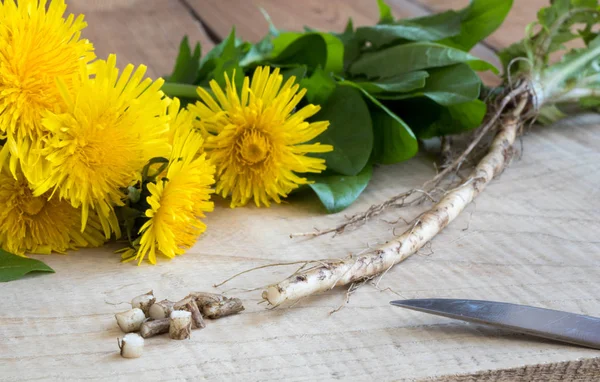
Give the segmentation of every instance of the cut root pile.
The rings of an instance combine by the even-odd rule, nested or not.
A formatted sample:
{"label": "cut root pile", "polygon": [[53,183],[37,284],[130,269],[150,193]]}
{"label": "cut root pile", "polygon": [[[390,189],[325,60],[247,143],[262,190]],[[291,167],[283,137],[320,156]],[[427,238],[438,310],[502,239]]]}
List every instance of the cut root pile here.
{"label": "cut root pile", "polygon": [[177,340],[190,339],[192,329],[202,329],[206,326],[204,318],[215,319],[238,313],[244,310],[241,300],[237,298],[229,298],[219,294],[200,292],[192,292],[185,298],[176,302],[165,300],[156,302],[153,291],[133,298],[131,303],[132,309],[115,314],[118,325],[123,332],[128,334],[118,341],[121,355],[125,358],[139,358],[142,354],[145,338],[168,333],[171,339]]}

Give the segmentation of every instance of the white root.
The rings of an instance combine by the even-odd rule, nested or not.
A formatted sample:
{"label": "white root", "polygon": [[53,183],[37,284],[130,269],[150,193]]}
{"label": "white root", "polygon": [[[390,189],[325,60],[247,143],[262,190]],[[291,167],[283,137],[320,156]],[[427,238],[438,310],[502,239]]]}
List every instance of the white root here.
{"label": "white root", "polygon": [[195,299],[192,297],[186,297],[186,298],[174,304],[174,310],[182,310],[187,311],[191,313],[193,328],[202,329],[206,326],[201,313],[199,309]]}
{"label": "white root", "polygon": [[146,317],[143,311],[139,308],[135,308],[127,311],[115,314],[118,325],[123,332],[127,333],[134,332],[139,330]]}
{"label": "white root", "polygon": [[138,358],[142,355],[144,346],[144,339],[139,335],[135,333],[129,333],[124,336],[118,343],[120,350],[120,355],[125,358]]}
{"label": "white root", "polygon": [[386,243],[368,254],[344,261],[333,260],[302,273],[296,274],[278,284],[267,287],[262,296],[273,306],[277,306],[287,301],[294,301],[313,294],[326,291],[338,286],[347,285],[380,274],[414,254],[456,218],[475,197],[481,193],[492,179],[501,173],[511,158],[513,144],[520,126],[520,116],[528,101],[528,97],[521,97],[518,105],[507,119],[499,122],[499,128],[486,156],[478,163],[466,182],[447,193],[437,204],[420,216],[412,227],[395,240]]}
{"label": "white root", "polygon": [[169,335],[171,339],[182,340],[190,338],[192,323],[192,315],[190,312],[181,310],[174,310],[170,315],[169,331]]}
{"label": "white root", "polygon": [[132,308],[138,308],[142,310],[147,317],[149,316],[149,311],[150,307],[154,304],[156,300],[153,294],[153,291],[149,291],[148,293],[133,298],[131,302]]}
{"label": "white root", "polygon": [[169,318],[170,314],[173,310],[173,307],[175,303],[168,300],[161,300],[163,301],[157,302],[150,306],[149,311],[149,317],[156,320],[165,318]]}
{"label": "white root", "polygon": [[157,335],[167,333],[169,332],[170,322],[170,318],[162,318],[164,319],[152,320],[148,320],[143,323],[140,328],[140,335],[144,338],[148,338]]}

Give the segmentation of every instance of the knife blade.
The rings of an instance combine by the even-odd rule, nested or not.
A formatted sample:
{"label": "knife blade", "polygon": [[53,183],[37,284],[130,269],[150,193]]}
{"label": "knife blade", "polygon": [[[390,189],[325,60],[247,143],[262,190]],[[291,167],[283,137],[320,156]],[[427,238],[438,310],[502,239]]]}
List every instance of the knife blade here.
{"label": "knife blade", "polygon": [[392,305],[426,313],[477,323],[489,325],[531,335],[592,348],[600,349],[600,318],[561,311],[502,302],[458,299],[434,299],[417,299],[390,301]]}

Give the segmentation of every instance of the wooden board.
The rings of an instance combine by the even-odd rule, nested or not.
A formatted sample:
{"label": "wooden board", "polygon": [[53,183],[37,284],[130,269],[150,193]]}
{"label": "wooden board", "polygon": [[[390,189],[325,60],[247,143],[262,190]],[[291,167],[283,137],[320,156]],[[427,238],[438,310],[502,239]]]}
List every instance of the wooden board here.
{"label": "wooden board", "polygon": [[[230,210],[222,200],[206,220],[209,230],[188,254],[153,267],[119,263],[114,246],[59,256],[40,257],[58,273],[2,284],[0,318],[0,380],[169,380],[173,379],[248,380],[407,380],[442,377],[446,380],[508,380],[541,375],[573,377],[576,366],[584,373],[596,369],[598,352],[390,307],[389,300],[400,298],[441,297],[477,298],[521,303],[600,316],[600,243],[598,239],[600,206],[600,117],[587,116],[547,128],[534,128],[523,140],[524,151],[469,209],[426,249],[388,272],[376,288],[368,285],[356,291],[342,311],[328,315],[345,300],[345,290],[340,289],[302,301],[288,309],[267,310],[260,303],[260,292],[230,291],[245,300],[246,312],[237,316],[209,322],[206,329],[193,332],[191,340],[175,342],[163,336],[147,340],[143,358],[128,361],[119,357],[116,338],[121,335],[112,316],[128,304],[114,305],[153,288],[159,298],[179,299],[192,290],[213,291],[212,284],[250,267],[276,262],[346,256],[388,239],[406,227],[377,219],[359,230],[334,238],[326,237],[313,240],[289,240],[288,234],[341,223],[345,214],[360,211],[403,190],[422,183],[433,174],[432,159],[422,156],[405,163],[376,169],[373,182],[349,212],[326,216],[312,197],[295,196],[290,203],[263,210],[252,207]],[[211,45],[196,19],[178,0],[71,0],[71,12],[85,11],[90,25],[86,34],[95,41],[101,55],[115,50],[124,61],[149,64],[153,76],[169,72],[183,33]],[[323,28],[330,29],[326,20],[345,20],[350,14],[363,24],[374,18],[372,2],[334,2],[307,2],[312,10],[333,4],[337,18],[324,16]],[[265,269],[234,281],[229,287],[250,288],[281,280],[295,268]],[[195,5],[204,20],[217,20],[219,15],[212,0],[203,0]],[[313,17],[290,5],[288,17],[292,29]],[[381,219],[414,218],[419,210],[390,211]],[[229,24],[247,12],[239,1],[221,18],[231,17]],[[522,29],[506,31],[516,40]],[[477,377],[455,377],[451,375],[479,373]],[[253,19],[257,26],[263,19]]]}
{"label": "wooden board", "polygon": [[95,45],[97,57],[105,59],[110,53],[118,53],[117,63],[120,68],[130,63],[137,65],[144,64],[148,66],[148,75],[153,78],[170,74],[178,52],[179,44],[184,35],[188,35],[192,43],[200,41],[205,52],[211,48],[213,44],[200,24],[181,2],[174,0],[69,0],[68,5],[69,12],[77,14],[84,12],[88,26],[83,32],[83,36],[91,40]]}
{"label": "wooden board", "polygon": [[[193,290],[213,291],[212,284],[246,268],[275,262],[348,256],[392,237],[394,228],[401,232],[404,225],[394,226],[379,220],[346,235],[309,240],[289,240],[288,234],[342,222],[344,213],[324,216],[313,199],[296,198],[289,204],[268,209],[248,208],[230,209],[222,202],[206,220],[209,230],[188,254],[157,266],[121,264],[111,248],[84,251],[66,256],[43,257],[58,273],[3,284],[0,317],[0,379],[7,381],[46,379],[105,380],[235,379],[258,380],[402,380],[503,369],[597,357],[598,352],[396,308],[389,305],[390,300],[401,298],[449,297],[501,300],[600,316],[600,243],[598,239],[600,206],[600,117],[587,117],[549,128],[536,128],[523,139],[524,153],[477,200],[472,206],[425,250],[389,271],[379,283],[380,292],[370,285],[359,289],[340,313],[328,314],[345,300],[343,288],[299,302],[290,309],[266,310],[260,303],[260,292],[235,293],[244,299],[247,311],[237,316],[209,322],[203,331],[194,331],[189,341],[172,341],[163,336],[147,340],[143,358],[128,361],[119,357],[116,339],[120,334],[112,314],[127,309],[127,304],[115,305],[153,288],[158,298],[180,299]],[[421,157],[399,165],[378,168],[367,191],[347,213],[357,212],[404,189],[421,183],[433,173],[430,160]],[[281,280],[295,268],[263,270],[238,279],[228,287],[250,288]],[[391,211],[384,219],[414,218],[418,211]]]}

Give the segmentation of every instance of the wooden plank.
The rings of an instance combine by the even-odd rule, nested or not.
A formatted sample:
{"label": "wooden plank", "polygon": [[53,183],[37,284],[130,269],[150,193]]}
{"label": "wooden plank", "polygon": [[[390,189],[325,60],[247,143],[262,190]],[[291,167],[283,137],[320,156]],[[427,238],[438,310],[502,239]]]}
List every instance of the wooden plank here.
{"label": "wooden plank", "polygon": [[[303,1],[286,0],[186,0],[196,11],[207,26],[222,38],[228,35],[234,25],[240,37],[255,43],[268,33],[268,25],[260,11],[260,7],[266,10],[276,27],[286,30],[301,30],[305,26],[327,31],[343,31],[348,19],[352,18],[355,25],[370,25],[376,22],[379,17],[378,9],[375,1],[353,0],[309,0]],[[427,14],[422,8],[407,2],[402,2],[401,6],[391,3],[397,16],[406,17]]]}
{"label": "wooden plank", "polygon": [[[54,380],[279,380],[409,380],[594,358],[598,352],[392,307],[388,301],[400,298],[453,297],[507,301],[600,316],[600,243],[598,239],[600,206],[600,117],[587,116],[552,127],[536,128],[523,138],[524,152],[475,202],[425,250],[390,270],[379,283],[380,291],[369,285],[359,288],[342,311],[328,315],[346,299],[344,288],[303,300],[289,309],[267,310],[260,302],[260,292],[231,291],[243,299],[247,310],[236,316],[208,322],[205,329],[193,332],[190,341],[174,341],[165,336],[147,339],[142,358],[128,361],[119,357],[116,338],[121,335],[112,314],[127,309],[127,304],[115,305],[153,288],[158,298],[180,299],[193,290],[213,291],[212,284],[250,267],[276,262],[347,256],[384,241],[405,229],[375,218],[368,226],[344,235],[307,240],[289,240],[289,233],[330,226],[343,220],[344,216],[364,209],[410,187],[420,184],[434,173],[430,160],[423,156],[402,164],[377,167],[372,184],[350,210],[334,215],[325,215],[313,198],[297,196],[290,203],[269,208],[230,208],[222,201],[207,218],[208,230],[190,252],[172,261],[161,261],[157,266],[121,264],[113,246],[61,256],[39,256],[58,272],[3,284],[0,317],[0,374],[5,381]],[[251,288],[281,280],[296,268],[269,268],[248,274],[225,287]],[[381,219],[414,218],[421,210],[392,210]]]}
{"label": "wooden plank", "polygon": [[118,53],[118,65],[122,67],[130,62],[136,65],[143,64],[149,66],[148,75],[154,78],[170,74],[178,51],[179,44],[184,35],[188,35],[192,43],[200,41],[205,52],[212,48],[213,44],[201,25],[179,1],[149,0],[70,0],[68,4],[68,12],[85,14],[88,27],[84,30],[83,35],[94,43],[98,56],[103,59],[110,53]]}

